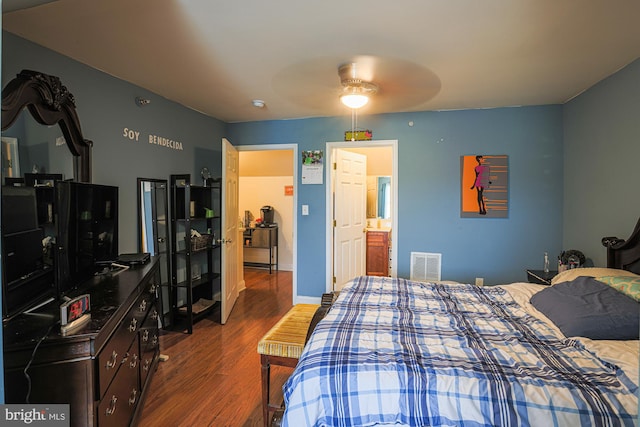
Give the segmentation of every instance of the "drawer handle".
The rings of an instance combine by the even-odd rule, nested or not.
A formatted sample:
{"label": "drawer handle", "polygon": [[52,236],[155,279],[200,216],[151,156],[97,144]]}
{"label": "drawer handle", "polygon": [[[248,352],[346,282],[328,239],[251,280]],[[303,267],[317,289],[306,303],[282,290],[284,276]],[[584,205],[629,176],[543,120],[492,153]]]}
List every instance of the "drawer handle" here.
{"label": "drawer handle", "polygon": [[111,399],[109,407],[105,411],[107,416],[113,415],[115,413],[117,400],[118,400],[116,396],[114,394]]}
{"label": "drawer handle", "polygon": [[156,321],[158,318],[158,314],[157,310],[154,310],[151,316],[152,320]]}
{"label": "drawer handle", "polygon": [[154,283],[153,285],[152,283],[149,289],[149,290],[151,294],[155,294],[158,287],[158,285]]}
{"label": "drawer handle", "polygon": [[129,399],[129,405],[132,406],[136,403],[137,397],[137,390],[135,389],[133,389],[131,393],[131,395]]}
{"label": "drawer handle", "polygon": [[129,331],[131,332],[135,332],[137,328],[137,319],[133,318],[135,319],[132,319],[130,324],[128,328]]}
{"label": "drawer handle", "polygon": [[130,368],[136,368],[138,364],[138,355],[136,354],[134,354],[130,363],[129,364]]}
{"label": "drawer handle", "polygon": [[154,335],[152,340],[152,344],[154,347],[158,344],[159,340],[157,335]]}
{"label": "drawer handle", "polygon": [[143,342],[147,342],[149,339],[149,330],[147,329],[145,329],[142,336],[142,340]]}
{"label": "drawer handle", "polygon": [[107,370],[111,369],[115,367],[117,362],[117,357],[118,355],[116,351],[114,349],[113,351],[110,359],[106,364],[106,368]]}
{"label": "drawer handle", "polygon": [[148,371],[150,367],[151,363],[151,359],[146,359],[144,364],[143,369],[144,371]]}
{"label": "drawer handle", "polygon": [[142,313],[144,313],[146,310],[147,306],[147,302],[148,301],[144,300],[140,303],[139,307],[139,311]]}

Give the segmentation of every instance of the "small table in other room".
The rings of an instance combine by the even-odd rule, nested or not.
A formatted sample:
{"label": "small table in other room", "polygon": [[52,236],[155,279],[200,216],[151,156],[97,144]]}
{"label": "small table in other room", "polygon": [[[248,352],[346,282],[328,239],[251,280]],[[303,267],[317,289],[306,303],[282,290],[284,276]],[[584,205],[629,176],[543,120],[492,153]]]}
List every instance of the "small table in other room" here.
{"label": "small table in other room", "polygon": [[538,270],[526,269],[528,282],[540,284],[545,285],[551,285],[551,281],[553,277],[554,277],[558,274],[558,270],[551,270],[545,273],[544,270]]}

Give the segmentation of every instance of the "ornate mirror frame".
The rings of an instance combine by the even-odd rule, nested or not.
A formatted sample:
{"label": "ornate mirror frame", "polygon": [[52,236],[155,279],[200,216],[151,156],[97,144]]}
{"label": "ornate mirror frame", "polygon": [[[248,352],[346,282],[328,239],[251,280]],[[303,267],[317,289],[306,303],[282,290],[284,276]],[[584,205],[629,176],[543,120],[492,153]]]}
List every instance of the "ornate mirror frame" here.
{"label": "ornate mirror frame", "polygon": [[26,106],[34,119],[42,125],[59,125],[68,147],[74,158],[74,181],[91,183],[91,155],[92,141],[84,139],[76,111],[75,101],[73,96],[57,77],[30,70],[22,70],[2,91],[2,130],[7,130],[14,122]]}

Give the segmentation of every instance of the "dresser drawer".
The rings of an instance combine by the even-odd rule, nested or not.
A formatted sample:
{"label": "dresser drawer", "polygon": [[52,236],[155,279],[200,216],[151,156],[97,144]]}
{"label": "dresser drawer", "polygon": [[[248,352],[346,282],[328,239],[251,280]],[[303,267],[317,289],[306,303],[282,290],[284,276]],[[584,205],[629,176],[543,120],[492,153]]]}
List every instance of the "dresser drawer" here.
{"label": "dresser drawer", "polygon": [[140,347],[142,351],[148,347],[152,347],[155,348],[159,347],[159,336],[158,319],[159,315],[157,307],[154,305],[151,309],[149,315],[148,315],[140,329]]}
{"label": "dresser drawer", "polygon": [[114,333],[97,357],[98,373],[99,397],[103,396],[117,372],[120,366],[126,359],[127,355],[127,351],[133,341],[137,336],[139,325],[139,320],[135,318],[134,314],[129,312],[122,323]]}
{"label": "dresser drawer", "polygon": [[130,348],[128,349],[121,365],[103,397],[100,401],[98,407],[98,426],[102,427],[107,426],[128,426],[140,396],[140,387],[138,383],[138,372],[140,363],[140,359],[138,351],[139,342],[135,339]]}
{"label": "dresser drawer", "polygon": [[158,320],[159,314],[156,306],[153,306],[139,333],[140,353],[141,357],[140,372],[140,377],[141,387],[145,384],[147,377],[150,372],[159,353],[159,335]]}

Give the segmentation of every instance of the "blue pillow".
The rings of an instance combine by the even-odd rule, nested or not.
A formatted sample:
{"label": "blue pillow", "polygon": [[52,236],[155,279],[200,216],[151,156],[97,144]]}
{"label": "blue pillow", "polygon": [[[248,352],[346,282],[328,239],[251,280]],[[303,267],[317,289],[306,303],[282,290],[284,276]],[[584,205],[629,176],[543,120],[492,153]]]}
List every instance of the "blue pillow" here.
{"label": "blue pillow", "polygon": [[568,337],[579,336],[597,340],[631,340],[639,338],[640,316],[640,303],[609,286],[590,277],[582,276],[571,281],[565,282],[546,288],[532,296],[530,301],[535,308],[544,314]]}

